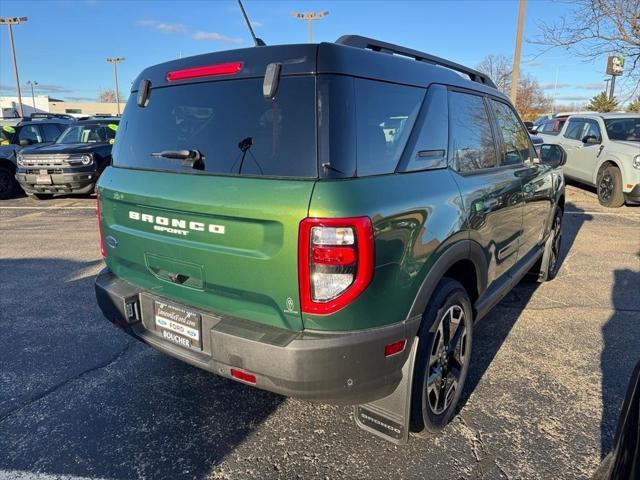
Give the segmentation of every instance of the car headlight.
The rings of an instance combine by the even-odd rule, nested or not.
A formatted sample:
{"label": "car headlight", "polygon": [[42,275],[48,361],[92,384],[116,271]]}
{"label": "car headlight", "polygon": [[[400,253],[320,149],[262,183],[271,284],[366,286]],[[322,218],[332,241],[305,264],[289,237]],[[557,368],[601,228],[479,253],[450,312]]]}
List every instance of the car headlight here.
{"label": "car headlight", "polygon": [[21,152],[19,152],[16,157],[17,164],[20,166],[24,166],[24,158]]}
{"label": "car headlight", "polygon": [[67,161],[70,165],[91,165],[93,162],[93,158],[92,154],[83,154],[81,155],[74,155],[68,158]]}
{"label": "car headlight", "polygon": [[633,159],[632,163],[634,168],[639,169],[640,169],[640,155],[636,155]]}

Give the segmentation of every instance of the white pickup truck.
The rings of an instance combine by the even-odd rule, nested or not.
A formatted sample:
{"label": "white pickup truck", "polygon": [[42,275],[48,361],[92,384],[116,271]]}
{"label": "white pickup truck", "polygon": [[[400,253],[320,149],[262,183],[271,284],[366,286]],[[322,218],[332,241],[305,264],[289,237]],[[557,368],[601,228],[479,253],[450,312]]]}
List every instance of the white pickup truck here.
{"label": "white pickup truck", "polygon": [[590,113],[571,115],[557,134],[539,133],[545,143],[560,144],[567,152],[567,161],[563,168],[565,177],[596,187],[599,201],[605,207],[619,207],[626,203],[640,203],[640,114]]}

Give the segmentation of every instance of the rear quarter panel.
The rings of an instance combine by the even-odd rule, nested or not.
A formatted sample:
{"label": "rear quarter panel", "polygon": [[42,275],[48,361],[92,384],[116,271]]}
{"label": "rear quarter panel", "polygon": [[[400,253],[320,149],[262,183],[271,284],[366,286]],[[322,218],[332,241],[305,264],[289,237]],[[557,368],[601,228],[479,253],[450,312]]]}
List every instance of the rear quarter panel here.
{"label": "rear quarter panel", "polygon": [[448,246],[469,235],[463,231],[462,218],[462,203],[458,189],[448,169],[431,171],[386,175],[345,180],[317,181],[311,200],[309,216],[319,218],[369,216],[373,223],[375,243],[375,260],[376,266],[372,282],[366,290],[348,306],[334,314],[323,316],[304,314],[303,321],[305,329],[332,330],[352,330],[376,327],[399,322],[407,318],[410,308],[429,267]]}

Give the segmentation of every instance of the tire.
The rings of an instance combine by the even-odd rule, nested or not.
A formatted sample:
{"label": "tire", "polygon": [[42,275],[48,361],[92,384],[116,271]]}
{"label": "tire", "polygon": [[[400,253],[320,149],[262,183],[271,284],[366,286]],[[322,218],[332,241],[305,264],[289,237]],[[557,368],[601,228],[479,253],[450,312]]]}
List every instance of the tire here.
{"label": "tire", "polygon": [[609,165],[599,171],[596,184],[599,203],[604,206],[610,208],[616,208],[621,207],[624,203],[624,195],[622,189],[622,177],[619,168],[613,165]]}
{"label": "tire", "polygon": [[0,200],[8,199],[12,197],[17,192],[18,186],[13,173],[9,168],[4,167],[0,167]]}
{"label": "tire", "polygon": [[[412,383],[411,414],[411,430],[422,435],[436,434],[445,427],[455,414],[463,390],[469,367],[472,346],[473,312],[468,294],[460,282],[445,277],[437,286],[423,316],[419,335],[419,341]],[[452,329],[451,325],[457,318],[458,322],[451,337]]]}
{"label": "tire", "polygon": [[562,243],[562,230],[563,212],[561,208],[556,208],[551,231],[549,236],[545,244],[542,257],[532,272],[536,276],[539,282],[544,282],[553,280],[559,271],[560,267],[560,254]]}

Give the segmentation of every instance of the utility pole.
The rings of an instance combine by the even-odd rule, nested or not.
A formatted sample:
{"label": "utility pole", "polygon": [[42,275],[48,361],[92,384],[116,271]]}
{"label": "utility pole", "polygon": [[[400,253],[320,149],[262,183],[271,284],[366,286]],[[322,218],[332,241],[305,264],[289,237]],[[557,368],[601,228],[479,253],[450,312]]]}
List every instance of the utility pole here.
{"label": "utility pole", "polygon": [[302,20],[306,20],[308,23],[308,43],[313,43],[313,21],[319,20],[324,17],[329,15],[329,11],[324,11],[320,12],[310,12],[304,13],[296,12],[292,13],[293,17]]}
{"label": "utility pole", "polygon": [[117,71],[117,65],[126,59],[123,57],[109,57],[105,60],[109,63],[113,64],[115,80],[115,89],[117,108],[117,115],[120,116],[120,106],[119,91]]}
{"label": "utility pole", "polygon": [[612,100],[614,97],[615,86],[615,82],[616,76],[615,75],[611,75],[610,83],[609,100]]}
{"label": "utility pole", "polygon": [[12,52],[13,62],[16,84],[20,116],[24,117],[19,77],[16,55],[14,44],[13,31],[13,25],[17,25],[27,21],[27,17],[0,17],[0,25],[7,25],[9,29],[9,35],[10,45]]}
{"label": "utility pole", "polygon": [[511,101],[514,105],[516,104],[519,75],[519,70],[521,55],[522,40],[523,34],[524,20],[526,8],[526,0],[519,0],[518,22],[514,56],[513,62],[513,72],[510,97]]}
{"label": "utility pole", "polygon": [[32,99],[32,101],[34,112],[36,111],[35,97],[34,92],[34,86],[35,86],[39,85],[37,81],[33,81],[29,80],[25,83],[31,87]]}

